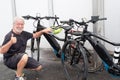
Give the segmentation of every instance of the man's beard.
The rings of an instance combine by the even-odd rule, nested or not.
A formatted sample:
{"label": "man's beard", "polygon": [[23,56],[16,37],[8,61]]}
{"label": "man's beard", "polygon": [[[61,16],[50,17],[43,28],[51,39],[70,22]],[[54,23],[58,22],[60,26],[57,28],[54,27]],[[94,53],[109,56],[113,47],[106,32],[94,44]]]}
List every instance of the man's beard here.
{"label": "man's beard", "polygon": [[15,30],[17,33],[21,33],[23,30],[24,29],[15,28]]}

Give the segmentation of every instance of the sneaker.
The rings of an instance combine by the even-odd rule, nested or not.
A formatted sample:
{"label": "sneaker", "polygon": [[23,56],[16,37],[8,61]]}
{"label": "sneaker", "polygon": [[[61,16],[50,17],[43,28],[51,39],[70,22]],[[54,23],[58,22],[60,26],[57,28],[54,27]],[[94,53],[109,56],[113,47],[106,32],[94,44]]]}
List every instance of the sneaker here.
{"label": "sneaker", "polygon": [[[22,73],[22,77],[24,77],[25,75],[24,73]],[[16,71],[14,70],[15,73],[16,74]],[[16,75],[15,75],[16,76]]]}
{"label": "sneaker", "polygon": [[26,80],[22,77],[15,77],[15,80]]}

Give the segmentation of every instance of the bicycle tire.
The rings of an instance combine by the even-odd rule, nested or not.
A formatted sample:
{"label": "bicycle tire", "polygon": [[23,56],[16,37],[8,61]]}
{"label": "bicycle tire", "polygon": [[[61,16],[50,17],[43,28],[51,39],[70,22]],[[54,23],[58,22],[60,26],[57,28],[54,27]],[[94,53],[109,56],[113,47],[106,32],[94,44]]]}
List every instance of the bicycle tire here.
{"label": "bicycle tire", "polygon": [[97,55],[96,51],[93,50],[91,51],[84,47],[84,48],[86,51],[88,62],[88,71],[89,73],[93,73],[98,71],[102,71],[104,66],[102,61],[98,55]]}
{"label": "bicycle tire", "polygon": [[37,39],[32,38],[31,41],[31,57],[38,61],[40,60],[40,47],[39,46],[40,42],[40,38],[35,38]]}
{"label": "bicycle tire", "polygon": [[[80,45],[79,44],[78,49],[72,48],[71,49],[71,45],[70,47],[71,43],[67,42],[63,45],[61,58],[61,59],[65,74],[65,75],[67,79],[68,80],[87,80],[88,69],[87,65],[88,63],[87,62],[87,58],[84,48]],[[74,53],[78,54],[79,58],[79,61],[77,63],[73,62],[73,64],[70,63],[72,56],[73,52]],[[73,60],[74,61],[75,57]]]}

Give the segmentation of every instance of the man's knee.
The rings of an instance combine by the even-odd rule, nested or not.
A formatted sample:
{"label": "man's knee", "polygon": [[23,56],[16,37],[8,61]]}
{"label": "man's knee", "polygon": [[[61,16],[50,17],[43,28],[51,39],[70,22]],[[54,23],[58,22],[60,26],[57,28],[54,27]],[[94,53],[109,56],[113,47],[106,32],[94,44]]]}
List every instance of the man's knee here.
{"label": "man's knee", "polygon": [[36,70],[38,71],[42,69],[42,66],[41,65],[37,67]]}
{"label": "man's knee", "polygon": [[24,54],[21,59],[23,61],[27,62],[28,58],[28,55],[26,54]]}

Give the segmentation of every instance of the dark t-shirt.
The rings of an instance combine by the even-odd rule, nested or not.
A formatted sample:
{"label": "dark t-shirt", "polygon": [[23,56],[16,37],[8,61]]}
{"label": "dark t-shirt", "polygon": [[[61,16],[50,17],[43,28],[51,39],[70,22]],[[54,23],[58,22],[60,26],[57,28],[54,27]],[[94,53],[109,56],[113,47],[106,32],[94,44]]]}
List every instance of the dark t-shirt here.
{"label": "dark t-shirt", "polygon": [[23,32],[20,34],[16,34],[12,31],[10,31],[5,37],[5,38],[2,45],[6,44],[9,40],[10,41],[12,33],[13,33],[13,36],[17,38],[17,42],[11,46],[9,50],[5,53],[4,54],[4,59],[6,59],[14,55],[15,54],[20,53],[24,53],[25,52],[28,39],[32,38],[33,36],[33,34],[25,31],[21,31]]}

